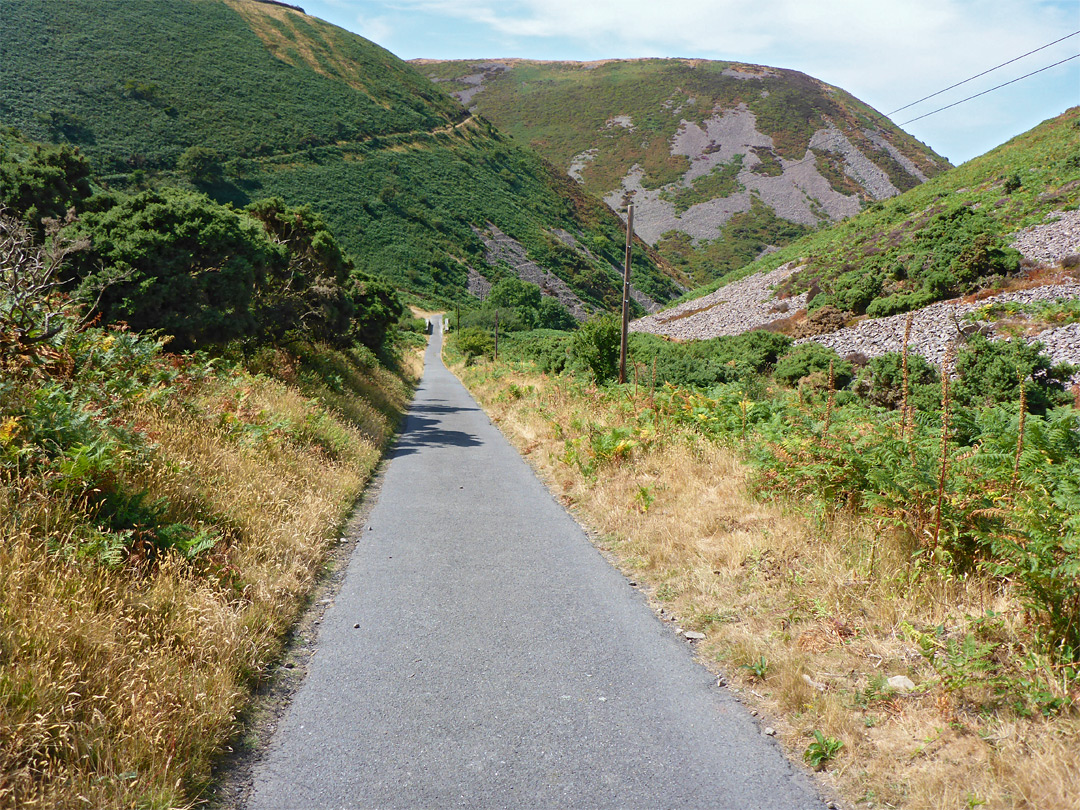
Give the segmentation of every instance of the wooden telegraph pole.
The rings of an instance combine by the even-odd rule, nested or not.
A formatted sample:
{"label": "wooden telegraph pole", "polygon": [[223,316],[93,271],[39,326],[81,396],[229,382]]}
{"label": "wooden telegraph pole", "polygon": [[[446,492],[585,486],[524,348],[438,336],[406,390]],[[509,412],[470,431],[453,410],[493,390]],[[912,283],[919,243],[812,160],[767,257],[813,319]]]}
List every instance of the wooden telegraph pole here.
{"label": "wooden telegraph pole", "polygon": [[624,269],[624,279],[622,303],[622,317],[619,374],[619,383],[623,385],[626,381],[626,368],[628,333],[631,265],[634,206],[631,202],[628,207]]}

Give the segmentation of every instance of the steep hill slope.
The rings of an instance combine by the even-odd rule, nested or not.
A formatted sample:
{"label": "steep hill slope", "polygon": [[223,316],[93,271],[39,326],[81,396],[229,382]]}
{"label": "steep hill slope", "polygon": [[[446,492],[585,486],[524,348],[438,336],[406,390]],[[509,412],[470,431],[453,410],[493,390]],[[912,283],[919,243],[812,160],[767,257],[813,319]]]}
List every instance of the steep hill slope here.
{"label": "steep hill slope", "polygon": [[637,321],[631,328],[684,339],[707,338],[762,326],[817,340],[845,354],[855,352],[871,357],[901,348],[907,311],[918,310],[910,340],[919,352],[939,362],[945,359],[960,329],[971,331],[977,321],[1001,322],[999,332],[1039,338],[1057,360],[1080,362],[1080,309],[1075,304],[1053,305],[1052,300],[1080,299],[1080,110],[1073,108],[980,157],[839,224],[805,238],[741,270],[737,280],[711,291],[705,288],[670,310]]}
{"label": "steep hill slope", "polygon": [[417,67],[449,90],[465,105],[532,147],[616,208],[634,200],[636,232],[703,282],[752,261],[764,248],[785,244],[815,228],[858,212],[865,203],[886,198],[908,189],[950,167],[946,161],[845,92],[796,71],[735,63],[677,59],[648,59],[585,63],[506,60],[441,62],[416,59]]}
{"label": "steep hill slope", "polygon": [[[443,300],[461,299],[490,281],[517,270],[497,249],[501,240],[512,240],[515,250],[542,267],[544,284],[580,313],[616,304],[620,296],[621,226],[616,217],[587,197],[534,153],[509,142],[485,122],[476,120],[415,70],[372,43],[294,9],[247,0],[126,1],[5,0],[0,38],[5,64],[0,94],[0,119],[35,140],[74,143],[88,156],[105,183],[121,188],[167,183],[193,184],[218,199],[241,203],[277,194],[291,205],[309,204],[322,213],[360,266],[420,295]],[[678,285],[662,271],[655,255],[642,244],[636,252],[634,280],[639,299],[649,307],[678,293]]]}

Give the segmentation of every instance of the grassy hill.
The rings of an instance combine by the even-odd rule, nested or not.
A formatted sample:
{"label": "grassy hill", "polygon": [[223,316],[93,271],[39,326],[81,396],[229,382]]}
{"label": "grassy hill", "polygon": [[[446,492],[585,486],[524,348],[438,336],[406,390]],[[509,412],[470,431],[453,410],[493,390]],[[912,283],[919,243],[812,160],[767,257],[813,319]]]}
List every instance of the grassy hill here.
{"label": "grassy hill", "polygon": [[[829,304],[856,314],[885,315],[906,311],[932,302],[1006,284],[1012,277],[1033,271],[1006,245],[1019,230],[1050,220],[1057,211],[1075,210],[1080,203],[1080,107],[1074,107],[991,151],[894,198],[874,204],[855,217],[804,238],[738,271],[736,278],[773,269],[797,259],[803,267],[789,279],[784,292],[812,291],[811,311]],[[717,283],[691,292],[683,300],[697,298],[719,287]]]}
{"label": "grassy hill", "polygon": [[[523,245],[531,258],[556,273],[590,307],[610,306],[620,295],[619,219],[584,196],[535,154],[506,140],[486,122],[474,119],[414,69],[372,43],[293,9],[245,0],[188,0],[184,2],[12,0],[5,2],[0,42],[5,62],[0,118],[35,141],[77,144],[104,183],[116,188],[166,184],[191,184],[220,200],[241,204],[277,194],[291,205],[309,204],[321,213],[357,264],[424,298],[446,301],[467,298],[470,270],[493,280],[512,272],[505,264],[489,263],[482,233],[492,225]],[[657,301],[668,300],[679,288],[643,244],[635,260],[634,285]],[[568,246],[555,230],[568,232],[581,242]]]}
{"label": "grassy hill", "polygon": [[897,194],[947,169],[950,164],[849,94],[796,71],[727,62],[678,59],[646,59],[587,63],[508,60],[442,62],[416,59],[416,66],[465,103],[581,181],[586,190],[616,206],[635,200],[637,232],[698,280],[717,277],[753,259],[766,247],[786,244],[811,230],[857,212],[863,204]]}

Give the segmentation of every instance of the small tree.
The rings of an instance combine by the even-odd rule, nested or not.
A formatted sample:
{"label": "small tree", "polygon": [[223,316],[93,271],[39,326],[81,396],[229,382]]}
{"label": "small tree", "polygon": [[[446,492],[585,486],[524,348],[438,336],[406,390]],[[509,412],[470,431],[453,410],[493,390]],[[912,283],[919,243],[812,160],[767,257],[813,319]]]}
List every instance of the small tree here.
{"label": "small tree", "polygon": [[223,179],[224,173],[220,154],[214,150],[204,146],[191,146],[182,153],[177,162],[177,170],[185,176],[195,185],[212,185],[218,183]]}
{"label": "small tree", "polygon": [[514,278],[509,278],[498,282],[492,287],[484,303],[485,308],[492,309],[510,309],[514,310],[525,329],[530,329],[536,326],[542,298],[540,289],[537,285]]}
{"label": "small tree", "polygon": [[61,284],[60,269],[66,256],[87,246],[86,241],[74,242],[55,237],[56,223],[52,226],[48,248],[35,244],[28,228],[18,219],[0,208],[0,368],[12,370],[21,363],[36,358],[41,348],[62,330],[61,306],[56,294]]}
{"label": "small tree", "polygon": [[571,347],[571,352],[575,358],[586,364],[592,370],[597,383],[603,383],[614,379],[618,372],[621,337],[621,318],[611,312],[586,321],[575,334]]}
{"label": "small tree", "polygon": [[577,328],[578,322],[564,305],[557,299],[546,295],[541,301],[537,313],[537,321],[536,326],[539,328],[566,331],[571,331]]}

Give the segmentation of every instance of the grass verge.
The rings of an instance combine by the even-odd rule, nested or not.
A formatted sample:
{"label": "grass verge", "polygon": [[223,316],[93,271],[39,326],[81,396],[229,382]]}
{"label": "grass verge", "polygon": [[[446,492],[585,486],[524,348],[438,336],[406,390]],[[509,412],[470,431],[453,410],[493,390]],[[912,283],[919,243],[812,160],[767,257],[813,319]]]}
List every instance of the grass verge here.
{"label": "grass verge", "polygon": [[407,404],[421,361],[414,351],[393,372],[364,350],[335,351],[323,346],[265,349],[237,364],[165,355],[155,342],[118,330],[70,330],[61,347],[32,367],[10,367],[0,385],[0,802],[2,807],[185,807],[197,805],[211,778],[211,766],[239,727],[236,719],[281,653],[283,642]]}
{"label": "grass verge", "polygon": [[[749,707],[767,718],[793,759],[807,761],[851,806],[909,808],[1066,808],[1080,804],[1080,781],[1073,754],[1080,746],[1080,723],[1074,711],[1033,711],[1025,692],[1047,690],[1069,695],[1070,669],[1035,663],[1024,647],[1032,632],[1023,607],[1006,585],[985,576],[957,574],[918,564],[918,540],[846,509],[824,512],[804,490],[796,498],[764,489],[737,444],[725,447],[682,421],[657,419],[649,425],[639,418],[653,407],[647,391],[589,386],[568,378],[536,374],[526,367],[480,363],[456,370],[479,401],[560,498],[593,531],[601,548],[611,553],[625,573],[646,586],[660,615],[683,629],[704,632],[698,651]],[[1018,671],[1007,684],[995,679],[1005,665]]]}

